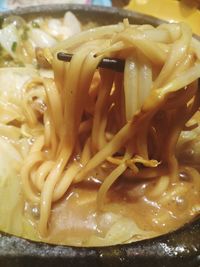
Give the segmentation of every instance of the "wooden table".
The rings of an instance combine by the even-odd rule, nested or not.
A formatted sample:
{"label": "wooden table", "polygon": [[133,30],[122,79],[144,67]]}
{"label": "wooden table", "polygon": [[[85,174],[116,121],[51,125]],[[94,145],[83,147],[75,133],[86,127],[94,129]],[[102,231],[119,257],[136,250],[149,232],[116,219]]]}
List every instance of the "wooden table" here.
{"label": "wooden table", "polygon": [[127,4],[131,1],[129,0],[112,0],[112,1],[113,6],[120,7],[124,7],[122,6],[129,5]]}

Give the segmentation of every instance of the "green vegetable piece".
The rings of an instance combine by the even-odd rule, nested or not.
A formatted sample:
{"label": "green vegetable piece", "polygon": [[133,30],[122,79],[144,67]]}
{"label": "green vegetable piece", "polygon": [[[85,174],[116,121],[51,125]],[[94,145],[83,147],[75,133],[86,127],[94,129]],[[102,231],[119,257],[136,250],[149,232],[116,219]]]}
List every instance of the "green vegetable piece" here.
{"label": "green vegetable piece", "polygon": [[0,29],[4,28],[3,27],[4,19],[1,15],[0,17]]}
{"label": "green vegetable piece", "polygon": [[40,24],[39,26],[38,22],[34,21],[32,21],[32,27],[35,28],[40,28]]}
{"label": "green vegetable piece", "polygon": [[25,41],[28,39],[28,34],[29,28],[28,27],[24,27],[23,33],[22,33],[21,38],[24,42]]}
{"label": "green vegetable piece", "polygon": [[13,43],[11,48],[13,52],[16,52],[17,44],[17,42],[13,42]]}

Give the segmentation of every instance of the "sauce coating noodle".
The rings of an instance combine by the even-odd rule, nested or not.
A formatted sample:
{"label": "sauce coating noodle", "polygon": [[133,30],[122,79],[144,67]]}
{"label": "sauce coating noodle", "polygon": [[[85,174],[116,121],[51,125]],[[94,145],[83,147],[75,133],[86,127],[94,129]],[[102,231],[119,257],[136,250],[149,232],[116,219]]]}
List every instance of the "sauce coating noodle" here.
{"label": "sauce coating noodle", "polygon": [[[17,231],[9,230],[0,224],[0,229],[36,240],[54,243],[84,246],[102,246],[139,240],[159,235],[178,228],[198,215],[200,202],[200,180],[198,168],[192,162],[184,160],[184,145],[188,137],[184,138],[184,132],[191,136],[198,131],[198,115],[200,103],[200,92],[198,82],[200,75],[200,45],[197,40],[193,39],[191,29],[185,24],[165,24],[155,27],[148,25],[132,25],[126,20],[116,25],[104,26],[81,32],[64,40],[60,37],[51,42],[50,48],[42,47],[36,50],[38,62],[42,68],[38,71],[30,67],[29,79],[25,80],[21,87],[19,101],[7,99],[5,114],[11,118],[6,121],[1,120],[0,133],[17,152],[21,156],[18,170],[12,171],[18,175],[18,190],[21,190],[20,201],[25,205],[23,209],[24,230]],[[125,68],[124,73],[98,68],[98,63],[105,57],[125,59]],[[73,54],[71,62],[61,62],[56,58],[59,51]],[[40,31],[47,27],[47,21],[40,22]],[[16,131],[16,141],[10,135]],[[199,139],[197,133],[193,141]],[[36,58],[27,60],[34,62]],[[9,107],[9,103],[16,108]]]}

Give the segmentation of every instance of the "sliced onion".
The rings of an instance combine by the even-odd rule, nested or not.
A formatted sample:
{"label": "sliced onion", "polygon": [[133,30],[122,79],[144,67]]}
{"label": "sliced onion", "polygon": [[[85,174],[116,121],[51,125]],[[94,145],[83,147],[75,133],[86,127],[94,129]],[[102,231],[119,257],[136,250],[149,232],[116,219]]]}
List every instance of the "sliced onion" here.
{"label": "sliced onion", "polygon": [[42,48],[51,47],[55,45],[57,43],[55,39],[51,36],[42,30],[40,29],[31,29],[29,33],[29,37],[33,43],[35,47],[40,47]]}
{"label": "sliced onion", "polygon": [[14,24],[11,24],[5,27],[1,30],[0,31],[0,42],[1,46],[9,53],[7,54],[11,55],[14,59],[15,55],[14,51],[12,51],[13,44],[16,43],[16,45],[19,41],[19,38],[17,30]]}

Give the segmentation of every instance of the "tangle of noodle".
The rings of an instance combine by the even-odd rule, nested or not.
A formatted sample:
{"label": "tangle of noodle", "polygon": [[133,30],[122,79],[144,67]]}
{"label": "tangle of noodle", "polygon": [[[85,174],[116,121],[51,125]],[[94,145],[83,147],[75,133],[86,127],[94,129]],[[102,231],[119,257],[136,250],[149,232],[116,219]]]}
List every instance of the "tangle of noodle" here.
{"label": "tangle of noodle", "polygon": [[[48,225],[52,204],[62,198],[71,184],[78,183],[86,179],[94,169],[103,166],[106,162],[110,167],[110,172],[102,182],[97,199],[98,209],[103,210],[105,197],[112,184],[122,175],[129,175],[129,179],[150,179],[158,177],[155,187],[147,193],[152,197],[159,197],[169,188],[171,183],[177,181],[179,167],[175,154],[175,149],[177,141],[188,120],[193,116],[200,106],[200,92],[197,81],[200,76],[200,44],[192,38],[191,28],[184,24],[164,24],[156,28],[146,25],[140,26],[130,25],[126,19],[123,24],[101,27],[87,31],[61,42],[50,50],[52,57],[51,62],[54,73],[54,79],[42,78],[26,84],[23,103],[27,124],[32,127],[42,122],[45,130],[39,132],[29,153],[25,160],[21,173],[23,189],[26,197],[30,202],[40,204],[39,232],[43,235],[47,235]],[[97,69],[98,64],[104,56],[125,59],[125,69],[123,74],[111,70]],[[32,107],[32,103],[34,98],[42,98],[46,106],[42,115],[42,119]],[[58,51],[63,51],[74,54],[70,63],[58,61],[56,56]],[[33,84],[39,85],[43,88],[33,93],[32,88]],[[169,196],[167,194],[161,201],[166,202]],[[97,82],[95,87],[95,78]],[[174,193],[170,191],[169,195]]]}

